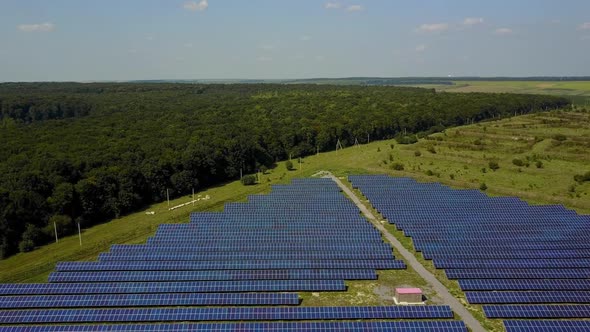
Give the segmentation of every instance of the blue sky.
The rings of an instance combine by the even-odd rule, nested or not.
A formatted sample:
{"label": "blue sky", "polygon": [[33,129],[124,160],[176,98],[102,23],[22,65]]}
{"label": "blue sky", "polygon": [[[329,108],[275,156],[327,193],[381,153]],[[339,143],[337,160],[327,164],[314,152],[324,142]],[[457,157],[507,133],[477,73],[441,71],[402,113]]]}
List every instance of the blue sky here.
{"label": "blue sky", "polygon": [[374,76],[533,76],[590,75],[590,0],[503,0],[485,1],[463,0],[225,0],[166,1],[148,0],[0,0],[0,81],[65,81],[155,79],[284,78]]}

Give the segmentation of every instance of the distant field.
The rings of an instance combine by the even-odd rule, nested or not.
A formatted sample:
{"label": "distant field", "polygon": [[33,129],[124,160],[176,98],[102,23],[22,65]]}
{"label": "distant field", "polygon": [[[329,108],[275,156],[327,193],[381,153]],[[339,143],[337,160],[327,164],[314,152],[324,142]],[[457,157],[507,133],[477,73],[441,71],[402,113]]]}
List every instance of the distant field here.
{"label": "distant field", "polygon": [[420,87],[430,88],[434,88],[438,91],[455,92],[463,92],[506,93],[539,94],[545,94],[572,97],[575,102],[579,104],[590,104],[590,81],[454,81],[455,85],[423,85]]}

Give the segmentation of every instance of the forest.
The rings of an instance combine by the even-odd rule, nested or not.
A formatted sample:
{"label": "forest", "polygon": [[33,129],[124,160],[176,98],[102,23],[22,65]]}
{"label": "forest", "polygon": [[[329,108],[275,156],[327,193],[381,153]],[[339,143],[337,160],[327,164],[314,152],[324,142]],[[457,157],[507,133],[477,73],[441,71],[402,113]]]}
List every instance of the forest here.
{"label": "forest", "polygon": [[0,257],[7,257],[20,251],[29,251],[51,240],[55,223],[60,237],[75,232],[79,223],[83,228],[112,219],[165,199],[168,189],[172,198],[240,177],[240,169],[245,174],[272,167],[276,161],[334,149],[339,139],[345,147],[358,142],[398,137],[400,142],[412,142],[413,138],[454,126],[496,118],[566,107],[570,101],[560,97],[534,95],[437,93],[431,89],[371,86],[250,84],[70,83],[7,83],[0,86]]}

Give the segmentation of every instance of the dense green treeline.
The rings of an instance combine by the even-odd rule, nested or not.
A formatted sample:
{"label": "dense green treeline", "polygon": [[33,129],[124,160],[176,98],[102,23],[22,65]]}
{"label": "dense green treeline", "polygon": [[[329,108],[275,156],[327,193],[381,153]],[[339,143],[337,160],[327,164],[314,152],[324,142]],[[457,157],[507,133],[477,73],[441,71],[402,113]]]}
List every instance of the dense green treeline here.
{"label": "dense green treeline", "polygon": [[[447,94],[425,89],[384,87],[253,84],[222,85],[34,83],[30,84],[1,84],[0,91],[4,114],[0,127],[0,255],[4,257],[19,251],[27,251],[51,239],[54,222],[60,235],[75,232],[77,222],[86,227],[128,213],[148,204],[165,199],[167,188],[173,196],[190,193],[192,188],[201,188],[239,177],[240,171],[251,173],[263,166],[269,167],[277,160],[306,155],[333,149],[338,139],[344,144],[394,137],[404,133],[426,132],[486,119],[562,107],[569,103],[565,99],[547,96],[500,94]],[[36,109],[68,109],[67,116],[23,117],[22,113],[29,114]],[[29,105],[28,112],[4,112],[4,104],[9,109],[16,109],[13,105]]]}

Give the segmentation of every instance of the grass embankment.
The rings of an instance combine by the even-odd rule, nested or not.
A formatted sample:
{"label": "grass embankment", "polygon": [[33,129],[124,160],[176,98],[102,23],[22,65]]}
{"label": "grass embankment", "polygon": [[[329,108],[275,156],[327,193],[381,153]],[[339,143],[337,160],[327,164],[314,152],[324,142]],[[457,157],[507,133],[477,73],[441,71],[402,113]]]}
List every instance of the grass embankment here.
{"label": "grass embankment", "polygon": [[[112,243],[141,243],[154,234],[158,224],[187,222],[190,211],[220,211],[225,202],[242,201],[250,194],[269,192],[271,184],[288,182],[294,177],[308,177],[320,170],[328,170],[339,176],[363,173],[386,173],[396,176],[409,176],[422,181],[436,181],[458,188],[478,188],[485,182],[488,194],[518,196],[534,204],[563,204],[582,213],[590,214],[590,183],[577,184],[573,176],[590,170],[590,113],[550,112],[523,116],[450,129],[410,145],[399,145],[392,140],[375,142],[365,145],[305,158],[301,170],[287,171],[283,162],[263,177],[259,185],[245,187],[237,181],[201,192],[201,196],[210,195],[211,199],[169,212],[166,203],[157,204],[141,211],[83,231],[83,246],[79,245],[77,235],[61,239],[59,243],[48,245],[29,253],[20,254],[0,262],[0,282],[44,282],[57,261],[95,260],[100,252],[107,251]],[[437,297],[414,271],[410,269],[406,271],[381,271],[379,281],[348,282],[349,292],[318,293],[301,293],[304,305],[319,305],[392,304],[391,293],[394,286],[412,285],[424,288],[429,299],[436,303]],[[430,262],[416,256],[460,299],[465,300],[456,282],[447,280],[441,271],[436,271]],[[484,320],[477,305],[470,307],[488,328],[497,330],[499,321]],[[389,224],[388,228],[408,249],[412,249],[411,241]],[[171,206],[186,202],[190,198],[184,197],[171,201]],[[496,171],[490,169],[490,162],[496,162],[499,167]],[[403,170],[395,170],[393,165],[403,165]],[[514,164],[515,158],[523,162],[521,166]],[[146,215],[144,211],[155,211],[155,215]]]}

